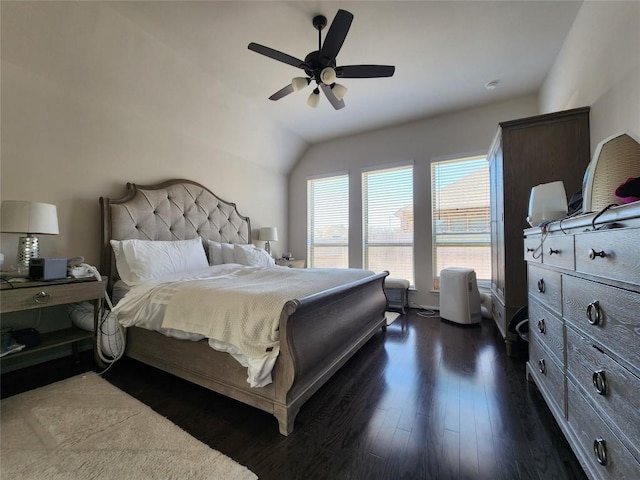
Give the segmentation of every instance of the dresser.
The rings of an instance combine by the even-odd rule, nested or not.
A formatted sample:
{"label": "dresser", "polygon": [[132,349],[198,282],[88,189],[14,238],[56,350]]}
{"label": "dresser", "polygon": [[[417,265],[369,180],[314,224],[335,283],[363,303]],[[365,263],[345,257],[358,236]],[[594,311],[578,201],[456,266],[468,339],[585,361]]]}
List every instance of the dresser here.
{"label": "dresser", "polygon": [[[66,278],[66,279],[47,281],[20,281],[14,282],[7,280],[0,283],[0,316],[8,313],[75,303],[90,301],[94,304],[94,330],[98,327],[98,313],[102,307],[102,300],[105,290],[106,282],[93,279],[78,279]],[[70,344],[75,354],[78,343],[84,340],[91,339],[94,344],[94,357],[97,365],[104,366],[95,350],[95,334],[72,326],[62,329],[40,334],[40,345],[27,348],[21,351],[10,354],[2,358],[2,362],[10,362],[14,359]]]}
{"label": "dresser", "polygon": [[640,201],[626,206],[614,207],[600,215],[588,214],[550,224],[544,232],[539,228],[526,229],[524,235],[524,257],[527,263],[529,314],[529,359],[527,365],[527,377],[534,382],[565,435],[588,476],[593,479],[640,479]]}
{"label": "dresser", "polygon": [[511,355],[511,348],[516,337],[508,332],[508,324],[520,307],[527,305],[527,284],[526,265],[522,258],[522,230],[528,226],[526,219],[531,188],[537,185],[554,181],[563,181],[567,195],[580,191],[583,176],[590,159],[589,108],[586,107],[510,121],[501,123],[488,154],[490,173],[490,201],[492,277],[491,281],[492,315],[506,343],[507,354]]}

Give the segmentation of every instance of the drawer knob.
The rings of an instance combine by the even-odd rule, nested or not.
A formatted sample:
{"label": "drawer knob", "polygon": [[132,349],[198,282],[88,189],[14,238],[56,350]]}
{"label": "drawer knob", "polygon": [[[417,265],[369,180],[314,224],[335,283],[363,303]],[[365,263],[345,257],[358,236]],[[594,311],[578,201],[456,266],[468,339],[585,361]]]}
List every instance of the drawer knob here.
{"label": "drawer knob", "polygon": [[545,291],[545,284],[544,279],[539,279],[537,283],[537,288],[539,293],[544,293]]}
{"label": "drawer knob", "polygon": [[561,252],[557,249],[555,249],[549,248],[549,254],[550,256],[554,254],[558,254]]}
{"label": "drawer knob", "polygon": [[598,438],[594,440],[593,447],[596,458],[599,464],[603,465],[607,465],[606,441],[602,438]]}
{"label": "drawer knob", "polygon": [[595,301],[590,303],[587,308],[586,313],[588,320],[591,325],[597,325],[601,323],[602,317],[602,312],[599,306],[599,301]]}
{"label": "drawer knob", "polygon": [[594,386],[596,391],[599,395],[603,395],[603,396],[607,394],[607,384],[604,370],[598,370],[593,373],[592,380]]}
{"label": "drawer knob", "polygon": [[544,359],[540,359],[538,363],[538,367],[541,374],[546,374],[546,364]]}
{"label": "drawer knob", "polygon": [[39,292],[33,296],[35,303],[40,304],[47,304],[51,297],[51,294],[44,291]]}
{"label": "drawer knob", "polygon": [[544,319],[540,319],[539,321],[538,319],[537,325],[538,329],[541,334],[545,334],[546,332],[545,320]]}
{"label": "drawer knob", "polygon": [[603,251],[597,251],[592,248],[588,250],[590,251],[589,252],[588,255],[591,260],[593,260],[598,257],[600,257],[604,258],[606,255],[607,254]]}

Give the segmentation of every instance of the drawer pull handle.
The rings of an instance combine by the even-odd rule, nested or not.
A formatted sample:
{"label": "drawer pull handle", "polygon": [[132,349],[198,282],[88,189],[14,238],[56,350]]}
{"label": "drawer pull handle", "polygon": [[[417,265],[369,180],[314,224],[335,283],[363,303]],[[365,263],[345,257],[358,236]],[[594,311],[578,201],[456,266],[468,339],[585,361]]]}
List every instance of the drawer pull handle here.
{"label": "drawer pull handle", "polygon": [[33,300],[38,304],[47,304],[51,297],[51,294],[44,291],[40,291],[40,292],[36,294],[33,296]]}
{"label": "drawer pull handle", "polygon": [[598,370],[593,373],[592,380],[594,386],[596,391],[599,395],[603,395],[603,396],[607,394],[607,384],[604,370]]}
{"label": "drawer pull handle", "polygon": [[546,328],[544,319],[540,319],[537,323],[537,325],[538,329],[541,334],[545,334],[546,332]]}
{"label": "drawer pull handle", "polygon": [[546,364],[544,359],[540,359],[538,363],[538,367],[541,374],[546,374]]}
{"label": "drawer pull handle", "polygon": [[595,301],[590,303],[587,308],[586,313],[588,320],[591,325],[596,325],[600,324],[602,319],[602,315],[601,310],[599,306],[599,301]]}
{"label": "drawer pull handle", "polygon": [[539,293],[544,293],[545,291],[545,284],[544,279],[539,279],[537,283],[537,288]]}
{"label": "drawer pull handle", "polygon": [[592,247],[589,251],[588,255],[591,260],[593,260],[598,257],[600,257],[604,258],[606,255],[607,254],[603,251],[595,251]]}
{"label": "drawer pull handle", "polygon": [[561,252],[557,249],[555,249],[549,248],[549,254],[550,256],[554,254],[558,254]]}
{"label": "drawer pull handle", "polygon": [[606,466],[607,464],[606,441],[603,438],[598,438],[594,440],[593,447],[596,458],[599,464]]}
{"label": "drawer pull handle", "polygon": [[529,247],[527,247],[526,250],[526,252],[534,252],[536,249]]}

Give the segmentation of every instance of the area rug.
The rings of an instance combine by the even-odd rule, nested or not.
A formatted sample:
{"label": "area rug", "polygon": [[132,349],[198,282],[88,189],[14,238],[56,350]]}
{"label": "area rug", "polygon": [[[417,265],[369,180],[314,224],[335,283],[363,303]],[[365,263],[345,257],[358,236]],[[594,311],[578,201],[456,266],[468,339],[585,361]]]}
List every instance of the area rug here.
{"label": "area rug", "polygon": [[249,480],[258,478],[251,471],[196,439],[139,401],[118,389],[94,373],[90,372],[2,400],[0,404],[0,478],[15,480],[127,479],[136,480],[156,479],[197,480],[204,479]]}

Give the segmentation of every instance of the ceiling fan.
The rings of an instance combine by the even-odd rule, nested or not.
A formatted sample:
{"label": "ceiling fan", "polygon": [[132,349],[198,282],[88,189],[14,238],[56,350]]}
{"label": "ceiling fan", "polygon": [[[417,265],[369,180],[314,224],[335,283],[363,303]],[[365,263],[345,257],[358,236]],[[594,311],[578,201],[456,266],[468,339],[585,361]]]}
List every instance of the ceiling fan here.
{"label": "ceiling fan", "polygon": [[312,24],[318,31],[318,50],[310,53],[305,57],[304,61],[284,53],[253,42],[248,45],[249,49],[255,52],[304,70],[306,77],[299,77],[293,78],[291,83],[270,96],[270,100],[278,100],[295,91],[299,91],[315,81],[317,85],[309,97],[307,103],[314,108],[319,104],[320,90],[322,90],[334,109],[340,109],[345,106],[343,98],[348,88],[335,82],[337,78],[368,78],[391,77],[395,71],[395,67],[386,65],[359,65],[337,66],[336,58],[345,40],[353,19],[353,14],[347,11],[339,9],[322,43],[321,32],[327,25],[327,18],[319,14],[313,18]]}

